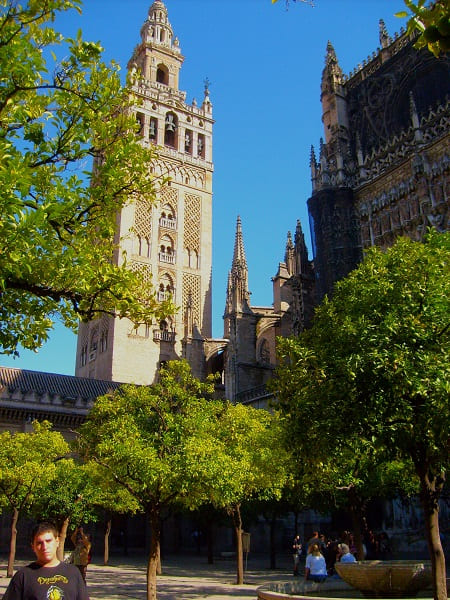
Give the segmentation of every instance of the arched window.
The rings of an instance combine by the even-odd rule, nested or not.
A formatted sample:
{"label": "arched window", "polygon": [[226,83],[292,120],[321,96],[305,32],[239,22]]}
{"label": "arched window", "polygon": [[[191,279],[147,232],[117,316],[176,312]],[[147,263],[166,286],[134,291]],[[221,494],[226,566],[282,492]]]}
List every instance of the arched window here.
{"label": "arched window", "polygon": [[169,204],[165,204],[162,210],[160,220],[160,226],[173,230],[177,229],[176,228],[176,219],[175,212]]}
{"label": "arched window", "polygon": [[136,113],[136,120],[138,127],[138,135],[142,136],[144,135],[144,131],[145,117],[143,113],[138,113],[140,112]]}
{"label": "arched window", "polygon": [[163,262],[174,264],[175,262],[175,251],[173,241],[170,236],[166,234],[160,240],[160,247],[159,260]]}
{"label": "arched window", "polygon": [[178,126],[178,121],[177,116],[173,113],[170,112],[166,114],[165,121],[165,132],[164,143],[165,145],[176,149],[176,138]]}
{"label": "arched window", "polygon": [[155,117],[151,117],[149,125],[149,140],[156,144],[158,140],[158,121]]}
{"label": "arched window", "polygon": [[168,85],[169,79],[169,73],[168,69],[165,65],[161,64],[157,66],[157,70],[156,77],[157,82],[166,85]]}
{"label": "arched window", "polygon": [[197,145],[197,156],[203,158],[205,158],[205,139],[203,134],[199,134],[198,136]]}
{"label": "arched window", "polygon": [[142,236],[138,235],[137,237],[138,245],[138,252],[139,256],[142,256],[148,258],[150,257],[150,238],[146,236]]}
{"label": "arched window", "polygon": [[192,154],[193,140],[193,134],[191,130],[186,129],[185,133],[185,137],[184,148],[185,153]]}
{"label": "arched window", "polygon": [[190,251],[190,255],[189,266],[192,268],[197,269],[198,267],[198,255],[196,251],[195,250],[191,250],[193,251]]}
{"label": "arched window", "polygon": [[166,273],[161,276],[160,281],[158,292],[158,300],[161,301],[167,300],[170,296],[174,296],[174,286],[172,278],[169,274]]}

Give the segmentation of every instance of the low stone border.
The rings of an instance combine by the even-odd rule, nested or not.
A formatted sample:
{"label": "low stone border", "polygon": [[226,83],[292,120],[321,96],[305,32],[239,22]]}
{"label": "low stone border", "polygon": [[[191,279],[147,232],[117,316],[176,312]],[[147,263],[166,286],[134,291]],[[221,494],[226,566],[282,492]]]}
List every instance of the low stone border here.
{"label": "low stone border", "polygon": [[258,595],[258,600],[310,600],[314,597],[314,600],[331,600],[327,592],[340,592],[339,600],[343,600],[342,593],[348,590],[349,594],[348,597],[354,599],[355,597],[355,590],[351,588],[348,584],[341,580],[328,580],[322,583],[307,582],[295,581],[288,583],[269,584],[262,586],[257,589]]}

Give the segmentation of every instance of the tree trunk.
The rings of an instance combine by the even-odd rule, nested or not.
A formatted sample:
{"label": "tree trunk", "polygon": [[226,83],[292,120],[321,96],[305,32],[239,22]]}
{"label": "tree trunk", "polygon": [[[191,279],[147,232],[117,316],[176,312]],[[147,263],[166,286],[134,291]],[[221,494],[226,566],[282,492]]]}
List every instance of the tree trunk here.
{"label": "tree trunk", "polygon": [[208,564],[214,564],[214,542],[213,523],[211,518],[207,518],[206,525],[207,552],[207,556]]}
{"label": "tree trunk", "polygon": [[434,600],[447,600],[446,573],[446,564],[439,531],[439,506],[438,502],[443,488],[445,478],[442,473],[439,477],[429,476],[429,472],[424,472],[420,469],[417,469],[420,480],[420,495],[424,516],[426,537],[432,566],[433,594]]}
{"label": "tree trunk", "polygon": [[109,543],[112,524],[111,518],[110,518],[106,521],[105,525],[104,540],[104,565],[107,565],[109,562]]}
{"label": "tree trunk", "polygon": [[17,524],[19,516],[19,512],[16,506],[13,510],[13,513],[11,525],[10,548],[9,552],[7,570],[7,577],[12,577],[14,573],[14,565],[16,550],[17,528]]}
{"label": "tree trunk", "polygon": [[150,548],[150,552],[147,569],[147,600],[156,600],[157,596],[157,575],[158,563],[160,559],[160,519],[159,508],[151,507],[149,515],[151,535]]}
{"label": "tree trunk", "polygon": [[67,537],[67,533],[70,521],[70,517],[66,517],[63,522],[59,532],[59,545],[57,551],[57,557],[60,561],[64,561],[64,556],[65,542]]}
{"label": "tree trunk", "polygon": [[270,569],[276,569],[276,546],[275,542],[276,520],[276,515],[274,511],[271,517],[270,526]]}
{"label": "tree trunk", "polygon": [[362,532],[361,523],[362,525],[363,512],[362,503],[354,487],[350,487],[348,492],[349,502],[349,508],[351,516],[353,532],[357,555],[357,560],[364,560],[364,554]]}
{"label": "tree trunk", "polygon": [[161,575],[162,573],[162,568],[161,549],[161,537],[158,549],[157,569],[157,575]]}
{"label": "tree trunk", "polygon": [[236,538],[236,548],[237,570],[237,576],[236,583],[241,586],[244,582],[243,552],[242,535],[242,520],[240,510],[240,506],[239,504],[234,507],[232,512]]}

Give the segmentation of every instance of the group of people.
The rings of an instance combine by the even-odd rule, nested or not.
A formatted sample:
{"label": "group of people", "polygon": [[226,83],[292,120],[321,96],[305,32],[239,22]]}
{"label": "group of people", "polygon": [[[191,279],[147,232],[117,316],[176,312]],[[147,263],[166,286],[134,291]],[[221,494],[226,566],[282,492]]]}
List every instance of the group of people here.
{"label": "group of people", "polygon": [[[292,544],[294,564],[294,576],[298,576],[302,555],[306,555],[304,576],[306,580],[318,582],[324,581],[329,576],[336,575],[335,566],[336,562],[356,562],[356,547],[353,534],[347,531],[343,532],[341,536],[328,538],[316,530],[304,546],[301,541],[300,536],[296,535]],[[371,532],[367,532],[362,547],[365,558],[386,558],[390,551],[389,540],[387,534],[383,532],[377,536]]]}
{"label": "group of people", "polygon": [[57,555],[60,542],[58,529],[52,523],[40,523],[33,530],[31,538],[31,547],[37,559],[18,571],[12,578],[2,600],[89,600],[85,580],[91,545],[88,536],[81,527],[77,528],[71,537],[75,546],[72,562],[60,561]]}

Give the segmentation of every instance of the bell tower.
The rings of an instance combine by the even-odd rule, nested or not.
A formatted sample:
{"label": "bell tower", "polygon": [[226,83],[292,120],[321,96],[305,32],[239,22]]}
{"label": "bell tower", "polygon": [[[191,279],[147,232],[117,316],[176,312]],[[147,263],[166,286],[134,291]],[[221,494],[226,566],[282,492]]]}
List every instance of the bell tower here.
{"label": "bell tower", "polygon": [[[196,376],[202,376],[201,340],[211,336],[212,200],[212,134],[213,122],[208,80],[204,85],[203,100],[199,106],[194,98],[191,104],[186,103],[186,92],[179,90],[179,77],[184,59],[178,39],[174,36],[164,1],[154,0],[140,32],[141,41],[136,47],[128,64],[133,83],[133,90],[139,101],[135,111],[143,145],[155,144],[157,156],[150,168],[155,175],[169,178],[169,183],[159,191],[158,204],[152,207],[145,197],[125,207],[118,217],[118,233],[130,267],[140,272],[154,284],[160,301],[170,296],[180,309],[165,321],[136,329],[130,321],[107,318],[80,325],[78,337],[76,376],[148,385],[154,381],[160,365],[169,360],[187,357]],[[191,342],[194,337],[196,341],[194,351]]]}

